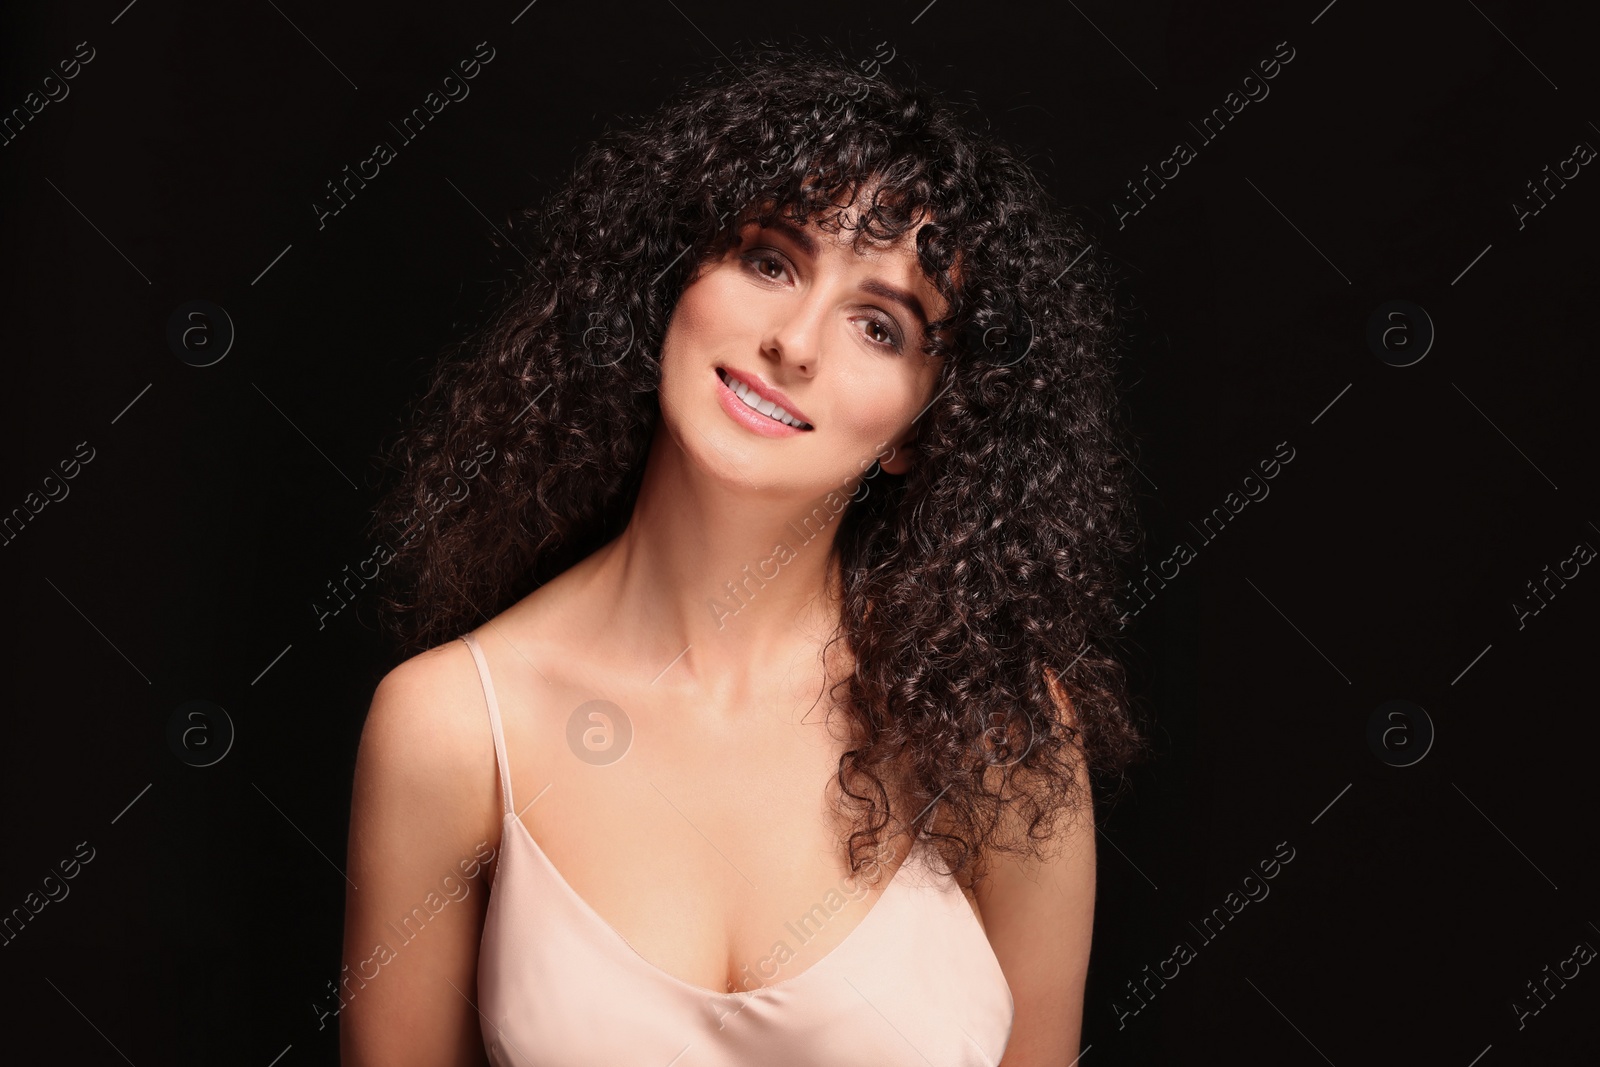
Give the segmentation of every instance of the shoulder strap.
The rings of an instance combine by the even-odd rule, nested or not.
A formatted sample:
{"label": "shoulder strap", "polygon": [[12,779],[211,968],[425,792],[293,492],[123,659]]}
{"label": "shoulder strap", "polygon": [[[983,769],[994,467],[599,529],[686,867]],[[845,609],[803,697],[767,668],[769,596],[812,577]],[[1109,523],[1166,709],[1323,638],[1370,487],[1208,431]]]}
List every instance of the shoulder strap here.
{"label": "shoulder strap", "polygon": [[486,700],[495,749],[500,781],[500,789],[504,814],[509,814],[514,810],[512,797],[511,782],[500,713],[486,659],[474,634],[468,632],[461,637],[471,651],[476,663]]}

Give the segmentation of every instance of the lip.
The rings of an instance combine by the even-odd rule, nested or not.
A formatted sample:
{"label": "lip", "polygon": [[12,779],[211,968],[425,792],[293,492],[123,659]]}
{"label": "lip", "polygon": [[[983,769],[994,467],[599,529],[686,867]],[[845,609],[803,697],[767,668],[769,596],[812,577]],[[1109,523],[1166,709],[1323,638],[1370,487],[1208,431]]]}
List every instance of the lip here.
{"label": "lip", "polygon": [[[740,400],[718,374],[718,387],[719,399],[732,416],[755,431],[767,436],[790,436],[808,431],[782,423],[750,408]],[[795,405],[782,391],[752,375],[740,372],[723,364],[714,369],[743,384],[761,398],[782,407],[796,419],[814,426],[810,418]]]}

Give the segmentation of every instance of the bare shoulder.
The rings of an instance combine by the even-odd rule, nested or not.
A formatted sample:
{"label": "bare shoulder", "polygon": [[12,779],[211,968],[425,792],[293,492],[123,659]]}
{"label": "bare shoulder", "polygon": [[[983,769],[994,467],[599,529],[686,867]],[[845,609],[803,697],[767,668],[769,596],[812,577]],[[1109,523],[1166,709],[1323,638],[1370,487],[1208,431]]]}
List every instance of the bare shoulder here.
{"label": "bare shoulder", "polygon": [[386,737],[419,745],[443,744],[452,751],[469,742],[472,734],[481,733],[488,737],[484,695],[474,659],[464,640],[455,639],[414,655],[391,669],[376,686],[364,733],[376,730]]}
{"label": "bare shoulder", "polygon": [[349,833],[344,944],[345,980],[338,1000],[341,1062],[356,1067],[483,1062],[479,1021],[470,1001],[488,892],[480,873],[489,869],[500,845],[493,741],[475,661],[465,643],[455,640],[407,659],[386,674],[375,689],[362,732],[356,764]]}
{"label": "bare shoulder", "polygon": [[[471,649],[458,637],[410,657],[390,670],[376,687],[362,733],[356,773],[356,806],[360,808],[364,790],[379,790],[404,806],[425,814],[430,821],[473,822],[497,841],[501,808],[498,791],[498,769],[484,685]],[[561,675],[557,667],[579,667],[585,657],[566,639],[575,619],[590,614],[583,581],[592,558],[554,577],[474,630],[500,704],[506,731],[516,732],[515,716],[505,714],[513,706],[529,715],[544,706],[542,688],[522,683],[525,674],[547,682]]]}
{"label": "bare shoulder", "polygon": [[483,689],[472,653],[463,641],[453,640],[412,656],[389,671],[376,686],[362,732],[356,772],[356,807],[366,807],[362,802],[380,800],[389,808],[424,813],[431,824],[462,828],[492,826],[498,808],[494,749]]}
{"label": "bare shoulder", "polygon": [[[1013,993],[1015,1009],[1012,1037],[999,1067],[1032,1067],[1036,1064],[1068,1062],[1079,1055],[1083,1005],[1093,928],[1097,865],[1094,808],[1087,764],[1080,747],[1074,766],[1077,805],[1056,815],[1039,855],[1003,854],[995,859],[991,877],[979,885],[978,896],[990,940]],[[1075,711],[1053,676],[1046,678],[1069,726],[1076,722]],[[1027,833],[1020,813],[1013,805],[1002,818],[1010,837]]]}

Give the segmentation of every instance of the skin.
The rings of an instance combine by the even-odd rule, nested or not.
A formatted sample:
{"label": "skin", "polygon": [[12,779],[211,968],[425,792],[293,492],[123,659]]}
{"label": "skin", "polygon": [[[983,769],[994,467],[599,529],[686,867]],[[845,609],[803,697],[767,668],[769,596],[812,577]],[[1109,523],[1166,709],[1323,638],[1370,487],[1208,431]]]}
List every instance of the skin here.
{"label": "skin", "polygon": [[[871,456],[895,474],[915,463],[915,420],[931,401],[940,366],[920,352],[923,323],[907,306],[861,287],[873,281],[914,296],[931,320],[944,306],[917,266],[912,233],[884,250],[857,255],[846,239],[809,225],[796,233],[746,227],[739,247],[703,267],[681,295],[661,348],[660,419],[635,510],[623,534],[477,630],[497,690],[519,818],[569,886],[656,968],[708,990],[750,989],[800,975],[844,941],[872,908],[910,846],[903,832],[889,841],[878,870],[853,881],[839,847],[834,774],[845,740],[841,709],[828,707],[824,688],[850,666],[837,644],[824,664],[820,651],[839,614],[832,523],[740,604],[725,592],[781,541],[798,544],[791,528],[835,492],[850,492]],[[357,758],[350,837],[344,958],[352,978],[337,1017],[344,1065],[484,1064],[475,971],[492,866],[462,877],[501,846],[501,801],[482,688],[468,648],[456,640],[402,662],[376,688]],[[1058,1067],[1076,1058],[1094,898],[1093,822],[1064,819],[1052,859],[1024,862],[1002,855],[970,900],[1016,999],[1013,1032],[1001,1067]],[[787,394],[814,428],[797,436],[767,439],[736,423],[716,402],[718,364],[758,376]],[[565,738],[569,713],[597,697],[623,708],[634,734],[625,758],[600,767],[574,758]],[[763,963],[778,932],[833,887],[855,899],[776,972]],[[453,872],[466,891],[437,909],[422,934],[402,944],[393,926]],[[374,962],[378,944],[396,947]]]}

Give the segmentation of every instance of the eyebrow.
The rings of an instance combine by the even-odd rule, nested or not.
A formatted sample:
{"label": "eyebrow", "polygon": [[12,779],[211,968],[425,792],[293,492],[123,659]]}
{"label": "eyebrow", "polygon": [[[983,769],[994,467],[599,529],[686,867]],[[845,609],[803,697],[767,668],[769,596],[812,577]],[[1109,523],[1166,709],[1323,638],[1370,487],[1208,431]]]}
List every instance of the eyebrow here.
{"label": "eyebrow", "polygon": [[874,279],[869,279],[860,283],[860,289],[899,304],[918,319],[924,329],[928,326],[928,320],[920,300],[913,294]]}
{"label": "eyebrow", "polygon": [[815,256],[817,249],[817,245],[814,239],[808,233],[792,224],[786,218],[778,217],[771,222],[765,227],[783,234],[798,245],[809,256]]}
{"label": "eyebrow", "polygon": [[[929,321],[922,303],[915,294],[875,279],[868,279],[860,284],[859,289],[898,304],[917,319],[925,329]],[[780,216],[768,224],[767,228],[783,234],[799,246],[806,255],[814,257],[817,253],[817,244],[812,236]]]}

